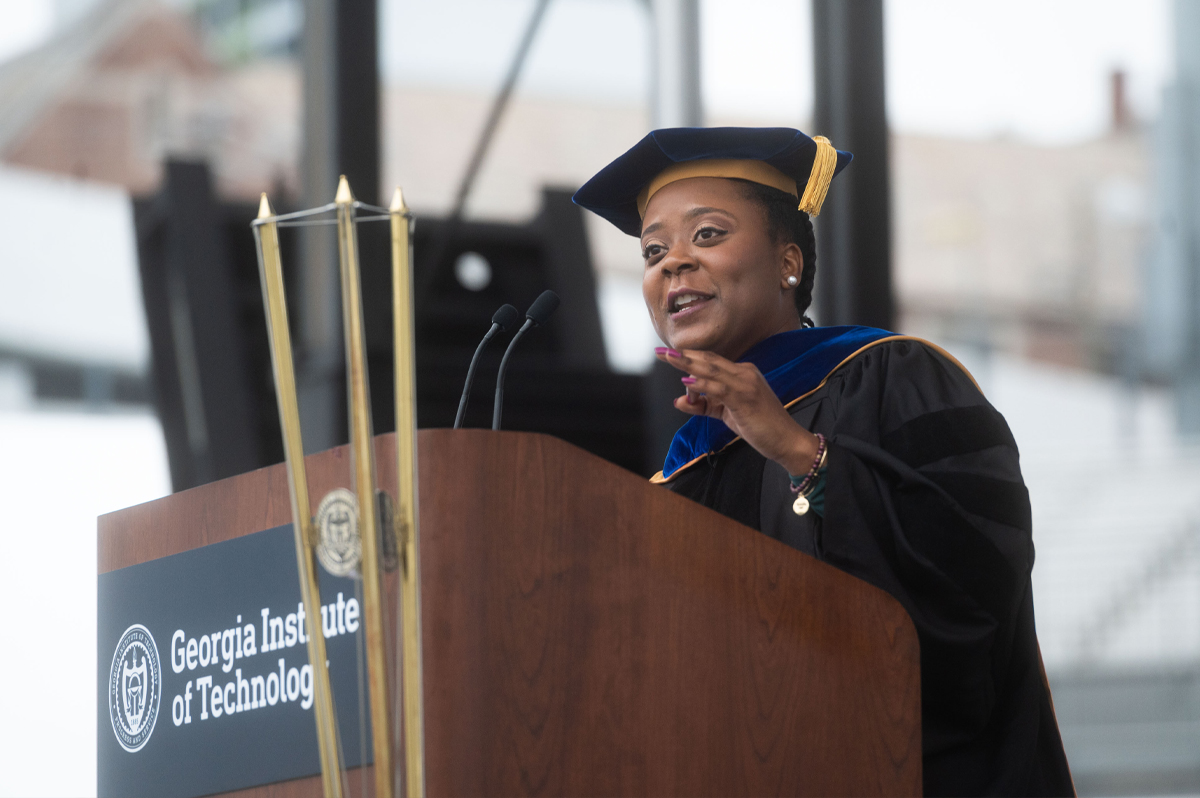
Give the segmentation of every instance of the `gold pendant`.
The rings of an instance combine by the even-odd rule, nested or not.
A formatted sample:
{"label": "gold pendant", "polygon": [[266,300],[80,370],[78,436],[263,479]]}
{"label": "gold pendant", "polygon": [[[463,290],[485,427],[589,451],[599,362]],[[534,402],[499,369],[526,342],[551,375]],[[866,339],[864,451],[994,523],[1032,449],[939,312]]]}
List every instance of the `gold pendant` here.
{"label": "gold pendant", "polygon": [[802,516],[806,514],[810,507],[810,501],[804,496],[798,495],[793,504],[793,510],[796,515]]}

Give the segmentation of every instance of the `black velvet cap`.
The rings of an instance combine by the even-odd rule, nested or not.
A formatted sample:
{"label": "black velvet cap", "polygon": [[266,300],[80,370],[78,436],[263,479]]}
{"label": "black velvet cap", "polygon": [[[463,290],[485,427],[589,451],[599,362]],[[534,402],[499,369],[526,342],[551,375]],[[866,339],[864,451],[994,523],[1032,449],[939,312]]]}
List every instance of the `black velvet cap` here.
{"label": "black velvet cap", "polygon": [[640,235],[645,204],[655,191],[674,180],[701,176],[736,177],[761,183],[796,194],[800,209],[814,215],[818,213],[830,180],[853,159],[851,153],[834,150],[823,137],[812,138],[794,128],[671,128],[652,131],[625,153],[605,167],[573,195],[574,202],[608,220],[625,233],[635,237]]}

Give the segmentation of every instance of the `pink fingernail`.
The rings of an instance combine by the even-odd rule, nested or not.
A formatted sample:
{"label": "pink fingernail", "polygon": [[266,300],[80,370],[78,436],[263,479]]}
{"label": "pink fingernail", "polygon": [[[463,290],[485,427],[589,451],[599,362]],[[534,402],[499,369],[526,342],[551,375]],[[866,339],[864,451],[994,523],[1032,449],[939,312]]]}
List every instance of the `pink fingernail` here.
{"label": "pink fingernail", "polygon": [[687,377],[681,378],[681,382],[686,385],[691,385],[696,383],[698,381],[694,378],[689,376]]}
{"label": "pink fingernail", "polygon": [[655,347],[654,352],[659,355],[666,354],[670,351],[667,347]]}
{"label": "pink fingernail", "polygon": [[666,351],[667,354],[673,357],[677,357],[678,358],[684,356],[681,352],[676,350],[672,348],[668,348]]}

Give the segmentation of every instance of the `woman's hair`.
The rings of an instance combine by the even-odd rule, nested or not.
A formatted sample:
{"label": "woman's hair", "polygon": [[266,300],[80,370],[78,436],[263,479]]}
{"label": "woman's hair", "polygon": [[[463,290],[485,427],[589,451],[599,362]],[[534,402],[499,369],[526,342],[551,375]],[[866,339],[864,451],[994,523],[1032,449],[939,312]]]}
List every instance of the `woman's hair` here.
{"label": "woman's hair", "polygon": [[814,322],[805,314],[811,304],[817,261],[816,242],[812,223],[808,214],[798,209],[796,196],[762,184],[737,178],[731,178],[743,186],[747,198],[760,204],[767,213],[768,233],[776,243],[790,242],[799,245],[803,258],[803,268],[799,283],[795,288],[794,299],[797,311],[804,327],[814,327]]}

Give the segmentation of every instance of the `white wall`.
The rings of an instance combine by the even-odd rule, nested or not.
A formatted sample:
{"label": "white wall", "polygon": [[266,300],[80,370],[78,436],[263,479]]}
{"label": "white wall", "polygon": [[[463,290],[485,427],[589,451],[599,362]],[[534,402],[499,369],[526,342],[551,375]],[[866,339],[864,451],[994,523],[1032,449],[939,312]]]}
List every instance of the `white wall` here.
{"label": "white wall", "polygon": [[0,165],[0,348],[134,369],[147,367],[149,346],[138,276],[131,203],[123,190],[116,187]]}
{"label": "white wall", "polygon": [[[94,795],[96,790],[96,517],[171,492],[161,425],[148,409],[122,412],[89,411],[64,404],[36,404],[28,374],[15,363],[0,363],[0,546],[6,565],[0,584],[0,600],[8,609],[0,651],[0,749],[0,795]],[[143,369],[148,361],[148,340],[141,300],[129,199],[120,189],[0,166],[0,347],[110,366]]]}

